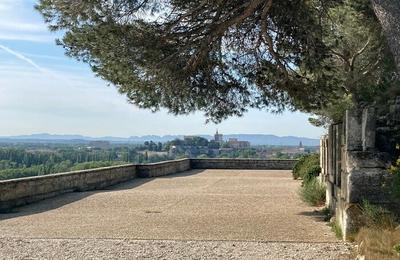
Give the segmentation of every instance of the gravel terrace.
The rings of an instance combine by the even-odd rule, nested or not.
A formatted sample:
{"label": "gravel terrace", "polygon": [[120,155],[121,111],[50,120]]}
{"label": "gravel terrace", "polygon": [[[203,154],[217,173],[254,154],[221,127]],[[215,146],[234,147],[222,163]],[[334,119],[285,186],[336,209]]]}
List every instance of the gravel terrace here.
{"label": "gravel terrace", "polygon": [[297,193],[300,182],[292,180],[290,171],[254,170],[193,170],[184,173],[152,179],[137,179],[105,190],[71,193],[16,209],[14,213],[0,215],[0,259],[130,259],[134,258],[187,259],[345,259],[350,246],[337,240],[315,208],[307,206],[299,200]]}

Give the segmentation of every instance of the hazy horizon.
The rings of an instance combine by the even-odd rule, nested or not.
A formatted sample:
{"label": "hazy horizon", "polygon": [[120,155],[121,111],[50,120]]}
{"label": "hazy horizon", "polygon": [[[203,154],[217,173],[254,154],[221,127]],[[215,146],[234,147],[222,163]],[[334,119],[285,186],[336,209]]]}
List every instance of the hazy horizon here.
{"label": "hazy horizon", "polygon": [[[107,135],[101,135],[97,136],[93,135],[88,135],[73,133],[54,133],[40,132],[42,133],[36,132],[38,133],[32,133],[12,135],[0,135],[0,138],[14,137],[25,136],[36,136],[40,135],[61,136],[79,136],[95,138],[109,137],[122,138],[138,137],[151,136],[157,136],[161,137],[166,136],[192,136],[190,135],[197,136],[212,136],[216,133],[215,132],[210,134],[206,133],[198,133],[190,134],[180,133],[154,134],[132,135],[125,136]],[[265,133],[238,133],[234,132],[230,133],[230,132],[226,133],[219,131],[219,133],[225,135],[223,136],[240,135],[268,135],[280,137],[294,137],[314,139],[318,139],[320,138],[315,138],[303,136],[293,135],[281,135]]]}

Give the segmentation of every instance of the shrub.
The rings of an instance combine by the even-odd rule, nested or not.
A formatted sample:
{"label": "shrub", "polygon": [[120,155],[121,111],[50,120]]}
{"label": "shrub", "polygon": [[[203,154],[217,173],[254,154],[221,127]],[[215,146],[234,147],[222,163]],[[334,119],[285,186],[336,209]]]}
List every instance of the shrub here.
{"label": "shrub", "polygon": [[321,169],[319,163],[319,155],[317,154],[313,154],[309,155],[306,155],[300,158],[298,162],[295,165],[292,172],[294,180],[295,179],[301,178],[302,180],[306,182],[314,177],[319,175],[321,171]]}
{"label": "shrub", "polygon": [[320,210],[320,212],[323,216],[324,221],[330,221],[330,220],[332,217],[332,213],[330,209],[328,208],[330,207],[324,207],[324,208]]}
{"label": "shrub", "polygon": [[368,227],[380,229],[386,229],[391,230],[389,229],[394,229],[396,225],[395,220],[395,218],[392,213],[379,206],[371,204],[368,200],[364,200],[361,207],[364,223],[365,221],[365,226]]}
{"label": "shrub", "polygon": [[312,206],[320,206],[324,204],[325,202],[326,192],[326,188],[324,184],[320,182],[314,177],[305,182],[303,182],[303,184],[301,188],[300,189],[300,197],[301,197],[303,201]]}
{"label": "shrub", "polygon": [[306,160],[306,156],[303,156],[300,158],[299,159],[294,166],[292,171],[292,175],[294,179],[298,179],[300,176],[300,172],[303,167],[303,164],[304,166]]}
{"label": "shrub", "polygon": [[324,184],[321,183],[315,178],[320,174],[321,170],[319,163],[319,154],[312,154],[301,157],[295,165],[292,172],[293,174],[293,178],[296,179],[300,178],[303,180],[302,185],[300,189],[299,194],[303,201],[313,206],[320,206],[324,204],[325,200],[326,192],[325,193],[326,188]]}
{"label": "shrub", "polygon": [[400,159],[398,159],[395,164],[390,167],[389,170],[390,173],[393,174],[393,179],[390,185],[389,186],[393,195],[396,197],[394,198],[400,199]]}
{"label": "shrub", "polygon": [[393,246],[394,253],[395,252],[399,257],[400,255],[400,243],[399,243]]}

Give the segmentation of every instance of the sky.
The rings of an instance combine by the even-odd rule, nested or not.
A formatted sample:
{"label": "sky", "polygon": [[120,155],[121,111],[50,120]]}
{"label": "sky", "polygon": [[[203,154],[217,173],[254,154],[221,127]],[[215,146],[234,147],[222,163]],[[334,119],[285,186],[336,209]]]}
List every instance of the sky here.
{"label": "sky", "polygon": [[212,134],[218,129],[220,133],[231,134],[235,133],[248,134],[274,134],[280,136],[288,135],[319,138],[325,130],[321,128],[314,127],[307,122],[309,115],[298,112],[294,113],[288,112],[278,115],[272,114],[265,111],[251,110],[242,117],[236,117],[228,119],[217,125],[212,123],[206,124],[206,118],[200,113],[196,113],[185,116],[175,116],[168,113],[164,110],[154,113],[137,107],[128,103],[126,97],[118,93],[115,87],[109,85],[104,81],[95,77],[88,66],[65,56],[62,47],[55,45],[55,39],[61,36],[53,32],[49,32],[40,15],[34,8],[35,0],[0,0],[0,136],[4,136],[39,133],[64,134],[79,134],[98,137],[103,136],[115,136],[126,137],[135,135],[200,134]]}

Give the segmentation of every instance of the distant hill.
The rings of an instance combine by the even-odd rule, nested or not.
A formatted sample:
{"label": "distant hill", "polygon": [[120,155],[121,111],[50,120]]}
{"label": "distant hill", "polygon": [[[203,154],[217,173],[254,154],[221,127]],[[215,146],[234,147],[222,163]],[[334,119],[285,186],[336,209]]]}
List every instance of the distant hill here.
{"label": "distant hill", "polygon": [[224,139],[232,138],[236,138],[243,141],[249,141],[253,145],[272,145],[293,146],[297,146],[301,141],[304,146],[319,146],[319,139],[315,139],[303,137],[289,136],[282,136],[282,137],[274,135],[254,134],[231,134],[224,136]]}
{"label": "distant hill", "polygon": [[[56,135],[45,133],[41,134],[24,135],[14,136],[0,137],[0,142],[39,142],[43,143],[47,142],[56,143],[82,143],[101,140],[108,141],[114,143],[143,143],[146,141],[162,142],[163,143],[178,138],[182,139],[184,135],[170,135],[160,136],[156,135],[132,136],[127,138],[107,136],[103,137],[91,137],[79,135]],[[282,136],[258,134],[228,134],[223,136],[225,141],[231,138],[236,138],[243,141],[248,141],[253,145],[270,145],[293,146],[297,146],[301,141],[304,146],[319,146],[319,140],[305,137],[287,136]],[[214,137],[210,135],[198,135],[210,140]]]}

